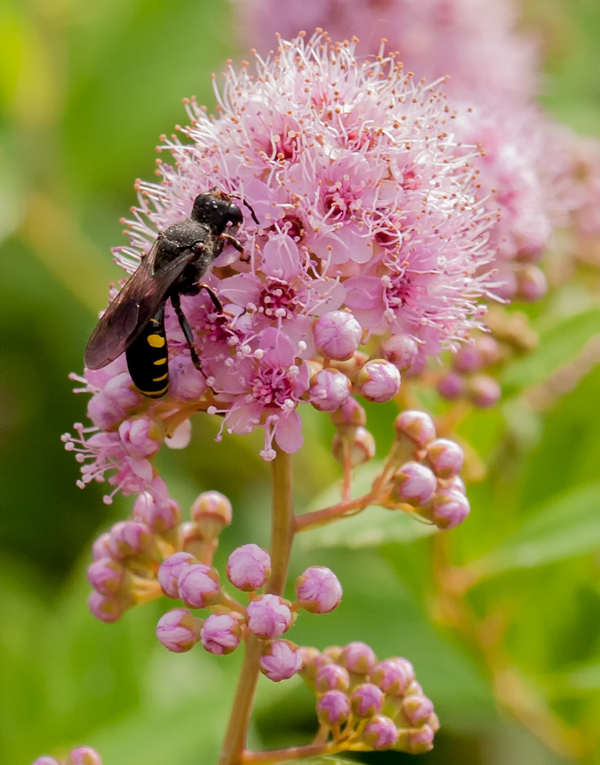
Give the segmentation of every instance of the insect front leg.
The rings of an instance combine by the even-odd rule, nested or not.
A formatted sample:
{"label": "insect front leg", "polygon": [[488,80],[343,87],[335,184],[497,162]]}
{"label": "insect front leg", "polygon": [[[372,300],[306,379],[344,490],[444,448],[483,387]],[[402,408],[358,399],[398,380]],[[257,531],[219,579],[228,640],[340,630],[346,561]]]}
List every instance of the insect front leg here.
{"label": "insect front leg", "polygon": [[190,326],[181,307],[179,292],[172,292],[170,296],[173,307],[176,313],[189,350],[192,361],[196,369],[202,371],[201,363],[198,356],[194,345],[193,334]]}
{"label": "insect front leg", "polygon": [[250,259],[248,255],[246,255],[244,248],[240,241],[231,235],[226,233],[220,235],[221,240],[229,242],[241,255],[240,259],[244,262],[249,262]]}

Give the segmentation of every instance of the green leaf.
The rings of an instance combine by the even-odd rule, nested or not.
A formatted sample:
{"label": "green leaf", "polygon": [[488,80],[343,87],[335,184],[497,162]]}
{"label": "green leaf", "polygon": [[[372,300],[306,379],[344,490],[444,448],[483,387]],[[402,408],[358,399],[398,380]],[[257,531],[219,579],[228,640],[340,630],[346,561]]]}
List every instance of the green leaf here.
{"label": "green leaf", "polygon": [[600,549],[600,480],[571,491],[546,503],[513,534],[504,540],[501,544],[479,560],[472,563],[470,567],[482,577],[494,575],[513,570],[532,568],[594,551]]}
{"label": "green leaf", "polygon": [[[432,534],[437,530],[434,526],[418,521],[401,511],[391,511],[378,506],[370,506],[356,515],[341,519],[325,526],[302,533],[299,540],[304,550],[327,547],[346,547],[350,548],[371,547],[393,542],[406,543],[418,538]],[[383,467],[383,461],[375,461],[356,470],[352,496],[357,497],[364,495],[369,491],[376,476]],[[336,482],[316,498],[309,507],[308,511],[315,511],[335,504],[340,501],[339,482]]]}

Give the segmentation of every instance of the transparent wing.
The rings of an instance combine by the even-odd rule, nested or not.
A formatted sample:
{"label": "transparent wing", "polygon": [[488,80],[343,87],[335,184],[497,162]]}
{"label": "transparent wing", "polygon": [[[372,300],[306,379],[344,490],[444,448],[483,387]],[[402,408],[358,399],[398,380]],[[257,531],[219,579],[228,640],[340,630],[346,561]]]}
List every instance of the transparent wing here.
{"label": "transparent wing", "polygon": [[197,255],[196,251],[190,249],[154,273],[154,267],[159,247],[155,244],[117,296],[110,304],[95,328],[86,347],[84,358],[85,366],[90,369],[99,369],[110,363],[123,353],[141,333],[148,322],[155,314],[171,286],[175,283],[186,267]]}

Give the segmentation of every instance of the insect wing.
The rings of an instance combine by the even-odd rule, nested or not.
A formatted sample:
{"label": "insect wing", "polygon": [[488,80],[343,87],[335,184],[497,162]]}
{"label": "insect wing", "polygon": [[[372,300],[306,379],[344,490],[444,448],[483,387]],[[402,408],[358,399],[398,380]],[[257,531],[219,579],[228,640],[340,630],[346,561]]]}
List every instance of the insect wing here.
{"label": "insect wing", "polygon": [[125,351],[141,333],[164,299],[169,289],[196,255],[195,251],[190,250],[154,273],[154,266],[158,249],[156,243],[117,296],[109,305],[93,332],[87,345],[84,357],[85,366],[90,369],[100,369],[113,361]]}

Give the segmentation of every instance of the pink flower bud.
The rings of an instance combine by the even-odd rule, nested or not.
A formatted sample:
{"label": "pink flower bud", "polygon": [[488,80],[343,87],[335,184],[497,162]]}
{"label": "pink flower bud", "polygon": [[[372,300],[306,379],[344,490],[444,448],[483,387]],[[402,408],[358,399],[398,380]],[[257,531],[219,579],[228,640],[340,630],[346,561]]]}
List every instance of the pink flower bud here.
{"label": "pink flower bud", "polygon": [[119,435],[121,442],[130,456],[137,460],[141,460],[153,455],[160,449],[160,440],[157,429],[152,420],[146,417],[142,417],[132,420],[125,420],[119,427]]}
{"label": "pink flower bud", "polygon": [[456,442],[439,438],[428,444],[427,449],[427,457],[435,474],[440,478],[447,479],[452,477],[460,472],[464,462],[464,453],[462,449]]}
{"label": "pink flower bud", "polygon": [[408,335],[402,334],[397,334],[391,336],[382,342],[381,348],[382,354],[385,359],[395,365],[401,372],[410,368],[417,357],[418,353],[418,346],[414,339]]}
{"label": "pink flower bud", "polygon": [[114,558],[123,559],[143,552],[149,548],[152,543],[152,535],[150,530],[145,524],[132,521],[123,521],[117,523],[112,527],[108,544],[111,554]]}
{"label": "pink flower bud", "polygon": [[321,566],[309,567],[296,581],[295,588],[300,607],[310,612],[322,614],[332,611],[339,605],[342,595],[342,588],[335,574],[328,568]]}
{"label": "pink flower bud", "polygon": [[445,530],[449,530],[454,528],[464,521],[468,516],[470,512],[470,503],[464,494],[456,490],[448,489],[439,492],[434,496],[432,510],[432,519],[438,528]]}
{"label": "pink flower bud", "polygon": [[455,372],[450,372],[438,381],[436,388],[441,397],[449,401],[453,401],[459,399],[465,394],[466,386],[466,382],[463,376]]}
{"label": "pink flower bud", "polygon": [[97,560],[108,557],[112,555],[109,544],[110,538],[110,533],[106,532],[95,540],[92,546],[92,556],[94,560]]}
{"label": "pink flower bud", "polygon": [[288,603],[278,596],[271,594],[260,595],[247,606],[248,628],[259,637],[272,639],[279,637],[290,628],[292,621],[292,614]]}
{"label": "pink flower bud", "polygon": [[82,747],[78,747],[72,750],[67,757],[65,765],[102,765],[102,761],[98,752],[90,747],[84,746]]}
{"label": "pink flower bud", "polygon": [[332,690],[348,691],[350,687],[350,678],[347,670],[336,664],[330,664],[322,666],[318,672],[315,679],[315,687],[317,692],[322,693]]}
{"label": "pink flower bud", "polygon": [[171,358],[168,365],[169,373],[169,394],[171,398],[189,401],[199,399],[207,388],[204,376],[195,368],[187,351]]}
{"label": "pink flower bud", "polygon": [[260,662],[261,671],[266,677],[275,682],[279,682],[290,678],[301,670],[303,661],[301,652],[293,641],[285,640],[270,641],[263,650]]}
{"label": "pink flower bud", "polygon": [[386,694],[390,696],[400,696],[404,694],[415,677],[415,672],[413,666],[408,660],[398,657],[385,660],[376,665],[371,675],[371,681],[375,684]]}
{"label": "pink flower bud", "polygon": [[62,765],[59,761],[52,757],[48,756],[41,756],[34,761],[31,765]]}
{"label": "pink flower bud", "polygon": [[398,731],[394,722],[390,718],[383,715],[377,715],[366,724],[363,730],[362,738],[367,745],[375,750],[379,750],[388,749],[395,745],[398,739]]}
{"label": "pink flower bud", "polygon": [[396,749],[412,754],[421,754],[433,750],[434,732],[431,726],[427,724],[417,729],[406,729],[400,731],[397,744]]}
{"label": "pink flower bud", "polygon": [[206,540],[195,521],[182,522],[179,527],[179,533],[184,551],[192,554],[199,558],[203,557],[206,547]]}
{"label": "pink flower bud", "polygon": [[402,704],[402,711],[406,719],[411,726],[418,727],[428,721],[430,716],[434,711],[434,706],[430,699],[425,696],[415,695],[410,695],[403,699]]}
{"label": "pink flower bud", "polygon": [[223,529],[232,523],[232,507],[229,499],[219,492],[215,491],[210,491],[201,493],[194,502],[191,509],[191,517],[196,522],[201,533],[206,540],[216,540]]}
{"label": "pink flower bud", "polygon": [[433,496],[437,487],[436,477],[430,469],[416,462],[407,462],[394,474],[393,483],[393,497],[401,502],[406,502],[416,507],[426,504]]}
{"label": "pink flower bud", "polygon": [[198,563],[197,559],[189,553],[185,552],[178,552],[168,557],[161,565],[158,572],[158,580],[164,592],[168,597],[175,598],[179,598],[178,585],[178,580],[183,571],[192,565]]}
{"label": "pink flower bud", "polygon": [[314,685],[318,672],[322,667],[332,663],[332,659],[320,653],[317,648],[307,647],[300,647],[299,651],[302,659],[302,667],[300,673],[304,680],[310,685]]}
{"label": "pink flower bud", "polygon": [[121,588],[125,578],[125,571],[122,565],[118,562],[110,558],[101,558],[90,565],[87,570],[87,577],[90,584],[97,592],[108,596],[116,594]]}
{"label": "pink flower bud", "polygon": [[375,685],[371,683],[364,683],[354,688],[350,696],[352,710],[357,717],[366,718],[379,714],[382,708],[385,696],[383,692]]}
{"label": "pink flower bud", "polygon": [[181,653],[186,652],[192,649],[198,640],[196,620],[192,613],[186,609],[178,608],[169,611],[159,619],[156,629],[156,634],[159,641],[169,650],[176,653]]}
{"label": "pink flower bud", "polygon": [[501,388],[498,382],[493,378],[484,374],[475,375],[469,382],[468,389],[468,398],[475,407],[484,409],[493,407],[499,400],[501,396]]}
{"label": "pink flower bud", "polygon": [[229,557],[226,569],[227,578],[237,588],[243,591],[254,591],[263,587],[271,574],[271,560],[268,552],[255,544],[246,544],[233,551]]}
{"label": "pink flower bud", "polygon": [[127,610],[128,604],[127,600],[121,597],[103,595],[93,590],[88,599],[88,606],[91,613],[98,619],[106,623],[113,623],[119,620],[123,613]]}
{"label": "pink flower bud", "polygon": [[323,651],[322,655],[331,661],[335,663],[339,663],[340,657],[343,649],[339,646],[334,645],[326,647]]}
{"label": "pink flower bud", "polygon": [[542,270],[538,267],[532,264],[528,264],[522,266],[516,275],[517,285],[517,299],[526,302],[535,302],[545,296],[548,288],[546,278]]}
{"label": "pink flower bud", "polygon": [[495,338],[489,335],[484,335],[477,338],[476,342],[476,346],[482,358],[483,367],[489,366],[495,363],[500,359],[501,353],[499,345]]}
{"label": "pink flower bud", "polygon": [[332,452],[335,459],[344,465],[345,449],[350,447],[350,462],[352,467],[356,467],[367,462],[375,456],[375,440],[371,433],[361,426],[356,429],[349,447],[346,447],[344,437],[337,433],[335,435],[332,442]]}
{"label": "pink flower bud", "polygon": [[388,361],[377,359],[366,363],[358,374],[357,381],[358,386],[361,393],[367,400],[377,403],[382,403],[390,400],[400,391],[401,379],[398,368]]}
{"label": "pink flower bud", "polygon": [[94,425],[102,430],[109,430],[122,421],[126,414],[125,410],[116,411],[110,404],[103,392],[99,392],[91,397],[87,405],[87,415]]}
{"label": "pink flower bud", "polygon": [[398,436],[404,436],[414,441],[417,447],[422,448],[435,439],[436,435],[435,427],[432,418],[424,412],[413,410],[407,410],[400,413],[397,417],[394,423],[394,427]]}
{"label": "pink flower bud", "polygon": [[362,338],[362,328],[352,314],[344,311],[332,311],[319,318],[314,327],[314,338],[316,346],[324,357],[341,361],[351,358],[360,345]]}
{"label": "pink flower bud", "polygon": [[134,502],[132,514],[134,520],[146,524],[151,531],[156,534],[163,534],[172,529],[180,523],[182,518],[180,509],[178,503],[171,499],[158,503],[150,492],[146,491],[140,494]]}
{"label": "pink flower bud", "polygon": [[334,412],[347,400],[350,394],[351,386],[349,379],[341,372],[334,369],[323,369],[312,378],[309,391],[309,401],[317,410],[327,412]]}
{"label": "pink flower bud", "polygon": [[359,427],[366,425],[366,414],[364,408],[353,398],[349,396],[339,409],[331,414],[331,421],[336,427],[349,426]]}
{"label": "pink flower bud", "polygon": [[478,347],[474,344],[460,347],[453,360],[453,367],[456,372],[461,373],[471,373],[479,371],[483,364],[483,359]]}
{"label": "pink flower bud", "polygon": [[466,494],[466,489],[465,484],[462,478],[458,475],[448,480],[445,484],[444,488],[451,489],[458,491],[463,494]]}
{"label": "pink flower bud", "polygon": [[203,646],[207,651],[216,655],[224,655],[233,652],[238,646],[241,640],[243,623],[243,617],[234,612],[223,614],[211,614],[204,623],[201,630],[201,641]]}
{"label": "pink flower bud", "polygon": [[369,675],[373,670],[377,661],[374,651],[367,644],[357,641],[346,645],[343,649],[339,659],[341,665],[345,667],[349,672],[359,675]]}
{"label": "pink flower bud", "polygon": [[127,416],[128,412],[138,406],[142,401],[142,395],[134,389],[132,381],[128,372],[123,372],[108,380],[104,386],[102,392],[108,407],[116,414],[123,418]]}
{"label": "pink flower bud", "polygon": [[179,576],[177,586],[179,596],[188,607],[195,608],[205,608],[221,601],[222,595],[220,587],[219,574],[215,569],[200,563],[196,563],[189,566],[185,566]]}
{"label": "pink flower bud", "polygon": [[345,693],[334,690],[327,692],[319,697],[316,707],[318,718],[320,723],[329,727],[336,727],[341,725],[347,719],[350,712],[350,705],[349,700]]}

